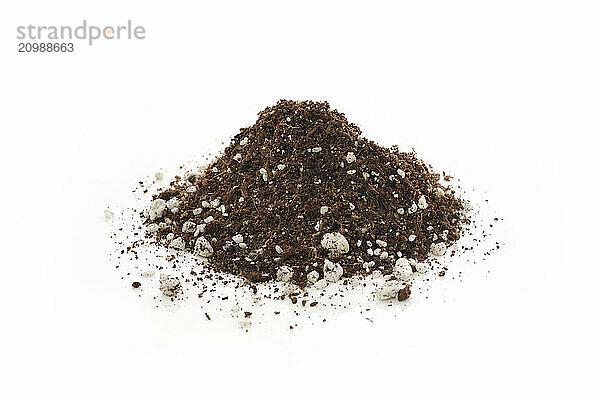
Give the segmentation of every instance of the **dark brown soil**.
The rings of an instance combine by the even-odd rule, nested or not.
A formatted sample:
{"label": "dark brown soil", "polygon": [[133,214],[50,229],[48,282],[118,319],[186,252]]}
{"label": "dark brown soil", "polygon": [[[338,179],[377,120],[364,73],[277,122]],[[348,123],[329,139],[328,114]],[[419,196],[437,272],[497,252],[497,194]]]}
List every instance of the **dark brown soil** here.
{"label": "dark brown soil", "polygon": [[[281,100],[278,104],[261,111],[255,125],[240,130],[220,156],[213,161],[203,175],[192,175],[174,180],[169,189],[154,196],[166,200],[176,198],[181,202],[175,213],[167,209],[162,217],[145,223],[165,223],[157,234],[159,242],[168,246],[167,235],[173,233],[175,238],[184,238],[185,251],[192,251],[199,232],[182,232],[183,223],[190,221],[199,226],[208,216],[213,218],[199,235],[208,239],[214,249],[212,264],[215,269],[243,276],[253,283],[274,280],[280,267],[285,266],[292,268],[292,282],[304,286],[307,282],[307,274],[314,270],[323,278],[323,260],[330,257],[320,243],[325,233],[340,232],[349,242],[350,251],[333,261],[343,266],[343,277],[369,273],[375,269],[381,269],[385,275],[391,272],[399,251],[404,257],[422,261],[427,258],[431,244],[443,241],[449,244],[458,239],[464,222],[462,202],[440,182],[440,176],[412,152],[400,152],[396,147],[384,148],[362,137],[360,129],[326,103],[307,101],[301,102]],[[409,213],[423,195],[428,206]],[[232,239],[236,235],[242,235],[245,246],[241,246]],[[203,206],[203,201],[214,202],[220,202],[217,208]],[[321,213],[322,207],[328,207],[327,213]],[[374,267],[364,263],[374,261]]]}
{"label": "dark brown soil", "polygon": [[410,285],[406,285],[405,287],[400,289],[398,292],[398,300],[401,301],[407,300],[410,297],[411,293],[410,289]]}

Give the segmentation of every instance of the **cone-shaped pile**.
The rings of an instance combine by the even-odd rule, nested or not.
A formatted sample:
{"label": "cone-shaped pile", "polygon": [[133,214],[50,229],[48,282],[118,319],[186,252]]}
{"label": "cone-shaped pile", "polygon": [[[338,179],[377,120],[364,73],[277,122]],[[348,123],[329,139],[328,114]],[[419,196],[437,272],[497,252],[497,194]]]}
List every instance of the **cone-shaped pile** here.
{"label": "cone-shaped pile", "polygon": [[321,278],[343,273],[343,278],[379,270],[386,274],[397,271],[400,258],[424,261],[431,251],[439,255],[445,251],[445,245],[458,239],[463,221],[461,202],[439,182],[440,177],[412,153],[403,153],[394,148],[384,148],[362,137],[360,129],[326,103],[308,101],[300,102],[282,100],[261,112],[254,126],[240,130],[220,157],[213,161],[203,174],[190,174],[171,183],[171,188],[157,195],[146,217],[150,229],[161,244],[211,257],[213,268],[246,277],[249,281],[289,280],[302,286]]}

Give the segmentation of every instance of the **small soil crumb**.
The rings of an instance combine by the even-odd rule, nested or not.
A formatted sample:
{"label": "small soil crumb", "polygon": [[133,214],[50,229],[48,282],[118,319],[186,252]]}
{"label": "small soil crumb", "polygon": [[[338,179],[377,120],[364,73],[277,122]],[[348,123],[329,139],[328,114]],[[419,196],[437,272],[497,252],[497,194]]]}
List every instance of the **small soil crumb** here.
{"label": "small soil crumb", "polygon": [[181,286],[180,282],[178,278],[173,278],[165,274],[161,274],[159,282],[160,284],[159,288],[162,293],[166,296],[171,298],[176,296],[181,290]]}
{"label": "small soil crumb", "polygon": [[138,288],[141,286],[141,283],[137,281],[136,281],[132,283],[132,287],[137,289]]}
{"label": "small soil crumb", "polygon": [[397,298],[398,298],[399,301],[403,301],[408,299],[410,297],[411,293],[410,289],[410,285],[407,285],[403,288],[399,289]]}

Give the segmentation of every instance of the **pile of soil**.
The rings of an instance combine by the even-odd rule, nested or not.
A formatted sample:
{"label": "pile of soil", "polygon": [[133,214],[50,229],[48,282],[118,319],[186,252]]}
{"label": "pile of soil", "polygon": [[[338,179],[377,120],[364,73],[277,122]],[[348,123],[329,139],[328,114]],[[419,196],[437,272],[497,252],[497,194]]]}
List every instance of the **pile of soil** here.
{"label": "pile of soil", "polygon": [[400,152],[397,147],[384,148],[361,136],[361,130],[337,110],[331,110],[327,102],[281,100],[277,104],[262,111],[254,125],[241,129],[228,146],[205,170],[176,177],[169,189],[155,195],[150,207],[143,214],[148,234],[155,237],[160,244],[210,259],[212,268],[245,277],[251,283],[275,280],[292,282],[302,287],[310,284],[321,285],[355,275],[365,275],[377,271],[407,281],[411,272],[428,270],[426,259],[432,255],[442,256],[450,244],[458,239],[466,220],[461,202],[452,191],[443,186],[440,176],[413,153]]}

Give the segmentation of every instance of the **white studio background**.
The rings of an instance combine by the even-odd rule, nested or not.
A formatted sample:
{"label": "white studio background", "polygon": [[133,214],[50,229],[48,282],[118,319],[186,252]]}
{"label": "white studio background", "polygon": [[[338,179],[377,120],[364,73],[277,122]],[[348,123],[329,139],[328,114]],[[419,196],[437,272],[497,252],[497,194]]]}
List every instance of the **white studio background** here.
{"label": "white studio background", "polygon": [[[208,397],[297,398],[311,396],[446,398],[597,397],[598,343],[596,283],[597,247],[586,243],[595,238],[597,193],[597,155],[591,140],[599,131],[599,6],[593,1],[435,1],[367,2],[335,1],[161,2],[109,0],[101,2],[63,1],[5,1],[0,7],[0,114],[3,222],[1,368],[3,398],[105,398]],[[177,312],[166,313],[144,306],[134,294],[124,291],[104,257],[103,207],[125,198],[141,176],[190,159],[254,122],[257,112],[281,98],[327,100],[361,127],[365,135],[381,143],[415,151],[438,169],[446,169],[485,194],[504,222],[508,246],[498,254],[489,277],[459,285],[449,301],[427,303],[400,316],[368,324],[351,313],[327,324],[283,334],[207,333],[205,324]],[[97,25],[120,24],[129,19],[146,28],[146,40],[79,44],[72,54],[17,54],[17,25],[78,25],[84,18]]]}

